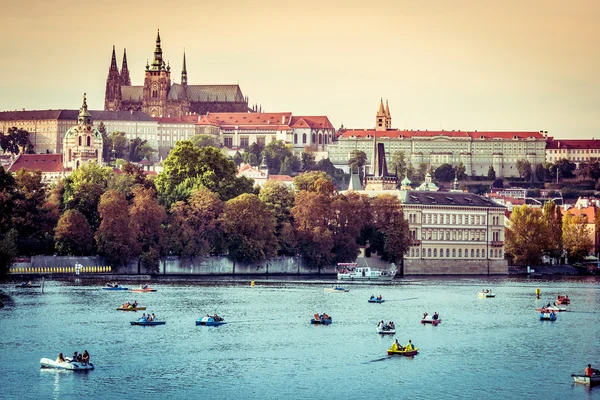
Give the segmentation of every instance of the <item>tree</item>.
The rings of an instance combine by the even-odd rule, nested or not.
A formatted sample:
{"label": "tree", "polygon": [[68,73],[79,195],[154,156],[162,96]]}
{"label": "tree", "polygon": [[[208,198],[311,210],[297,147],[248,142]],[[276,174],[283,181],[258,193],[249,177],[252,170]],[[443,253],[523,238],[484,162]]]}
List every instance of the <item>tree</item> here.
{"label": "tree", "polygon": [[314,152],[310,151],[303,151],[301,154],[301,170],[305,172],[310,171],[314,169],[316,165]]}
{"label": "tree", "polygon": [[502,188],[504,187],[504,183],[502,178],[496,178],[492,183],[492,187],[495,188]]}
{"label": "tree", "polygon": [[524,205],[513,209],[506,232],[505,245],[505,252],[509,255],[513,257],[515,263],[523,265],[537,265],[540,261],[541,257],[548,246],[548,225],[545,220],[540,209],[535,209]]}
{"label": "tree", "polygon": [[292,145],[286,144],[284,141],[278,140],[270,142],[263,150],[262,153],[262,157],[268,169],[270,174],[278,174],[286,158],[290,158],[289,163],[289,168],[291,173],[291,157],[293,157]]}
{"label": "tree", "polygon": [[212,135],[200,134],[198,135],[194,135],[191,139],[192,143],[197,147],[213,147],[218,148],[222,147],[218,137]]}
{"label": "tree", "polygon": [[400,201],[397,197],[390,195],[380,195],[370,200],[370,220],[367,226],[371,226],[370,230],[373,234],[370,241],[370,247],[372,251],[376,251],[380,256],[382,260],[392,263],[396,263],[402,260],[410,245],[409,225],[404,217]]}
{"label": "tree", "polygon": [[328,175],[333,176],[336,174],[343,173],[343,171],[337,168],[335,168],[334,164],[331,162],[329,158],[324,158],[326,159],[322,159],[316,164],[315,169],[327,173]]}
{"label": "tree", "polygon": [[275,217],[275,234],[278,241],[279,255],[288,255],[292,256],[296,254],[296,242],[292,226],[291,215],[291,209],[294,205],[294,193],[291,188],[281,183],[272,181],[268,181],[262,187],[258,196],[260,201],[264,203],[267,208],[272,212]]}
{"label": "tree", "polygon": [[333,262],[354,262],[359,252],[359,247],[358,240],[362,230],[369,222],[369,200],[367,195],[360,195],[354,192],[350,192],[345,194],[338,194],[333,197],[330,208],[332,213],[332,216],[329,222],[329,228],[333,234],[333,246],[332,251],[335,256]]}
{"label": "tree", "polygon": [[332,178],[324,172],[320,171],[310,171],[297,175],[294,179],[294,186],[297,191],[316,191],[315,183],[320,179],[324,179],[332,182]]}
{"label": "tree", "polygon": [[262,156],[261,154],[264,147],[256,143],[252,143],[244,152],[242,155],[244,162],[253,166],[259,166],[262,161]]}
{"label": "tree", "polygon": [[144,158],[149,159],[153,156],[151,155],[156,152],[150,145],[147,141],[137,137],[129,142],[129,161],[134,162],[141,162]]}
{"label": "tree", "polygon": [[253,194],[243,194],[226,202],[224,212],[221,216],[220,220],[224,230],[229,256],[233,260],[251,263],[269,259],[277,254],[277,240],[274,233],[275,229],[275,219],[272,211]]}
{"label": "tree", "polygon": [[166,219],[166,213],[164,207],[159,204],[156,198],[156,194],[154,190],[138,186],[133,191],[133,202],[129,210],[130,218],[130,229],[137,239],[140,250],[140,260],[141,266],[154,273],[158,272],[160,259],[165,253],[164,234],[162,226]]}
{"label": "tree", "polygon": [[407,172],[407,163],[406,156],[404,151],[397,151],[393,154],[392,159],[391,166],[393,170],[397,173],[399,177],[405,176]]}
{"label": "tree", "polygon": [[233,158],[234,163],[238,166],[243,162],[243,158],[240,152],[238,151],[237,150]]}
{"label": "tree", "polygon": [[18,231],[12,226],[12,215],[14,204],[14,200],[17,192],[16,187],[16,183],[12,173],[8,172],[0,165],[0,275],[4,275],[8,273],[8,269],[12,263],[12,261],[17,254],[18,250],[17,245]]}
{"label": "tree", "polygon": [[166,237],[168,247],[172,253],[188,260],[198,256],[205,256],[212,252],[220,253],[222,248],[223,233],[219,217],[223,211],[224,205],[217,195],[205,188],[192,193],[187,201],[178,201],[171,207]]}
{"label": "tree", "polygon": [[496,177],[496,173],[492,165],[490,165],[488,169],[488,173],[487,176],[489,180],[494,181],[495,181]]}
{"label": "tree", "polygon": [[575,170],[576,166],[575,164],[566,159],[560,159],[554,163],[555,169],[553,171],[553,177],[556,176],[556,168],[559,172],[559,175],[565,178],[569,179],[574,177],[573,172]]}
{"label": "tree", "polygon": [[547,201],[544,205],[542,211],[544,219],[547,225],[548,234],[548,239],[546,251],[549,256],[559,260],[563,252],[562,229],[562,215],[560,207],[556,205],[553,201]]}
{"label": "tree", "polygon": [[20,154],[22,152],[27,153],[26,148],[33,147],[29,139],[30,134],[27,130],[20,128],[14,127],[10,127],[5,134],[0,131],[0,149],[1,147],[4,153],[10,153],[16,155]]}
{"label": "tree", "polygon": [[84,181],[77,186],[69,200],[65,205],[65,210],[77,210],[82,214],[90,226],[92,231],[95,232],[100,224],[100,216],[98,211],[98,207],[101,197],[105,191],[104,187],[97,183],[89,182]]}
{"label": "tree", "polygon": [[455,175],[453,167],[449,164],[445,163],[439,166],[435,171],[435,177],[438,181],[449,182],[453,181]]}
{"label": "tree", "polygon": [[108,164],[111,160],[112,149],[113,144],[112,140],[107,133],[106,125],[101,120],[97,129],[101,133],[103,141],[103,161]]}
{"label": "tree", "polygon": [[423,163],[419,163],[419,164],[416,171],[415,172],[414,178],[419,181],[424,181],[428,170],[428,166],[427,164],[422,162]]}
{"label": "tree", "polygon": [[583,215],[575,215],[567,211],[563,219],[562,228],[562,235],[564,248],[566,252],[570,263],[583,261],[586,256],[593,250],[593,242],[589,234],[589,230],[587,229],[588,221],[587,216]]}
{"label": "tree", "polygon": [[351,173],[358,172],[362,180],[363,175],[362,174],[362,167],[366,164],[367,158],[366,153],[362,151],[355,149],[351,153],[348,163]]}
{"label": "tree", "polygon": [[110,134],[109,138],[112,144],[111,155],[111,159],[114,150],[114,158],[121,158],[128,159],[129,140],[126,137],[125,132],[121,132],[115,131]]}
{"label": "tree", "polygon": [[94,235],[84,215],[74,209],[66,210],[59,220],[55,232],[55,244],[57,252],[62,255],[75,256],[83,256],[92,254],[94,250]]}
{"label": "tree", "polygon": [[547,180],[548,172],[544,164],[540,163],[536,165],[535,170],[535,175],[536,179],[540,182],[544,182]]}
{"label": "tree", "polygon": [[467,178],[466,169],[462,161],[457,165],[456,170],[456,176],[458,180],[463,180]]}
{"label": "tree", "polygon": [[98,208],[101,220],[100,225],[95,235],[95,239],[98,247],[99,254],[104,256],[110,263],[119,266],[126,265],[131,258],[138,256],[140,251],[138,242],[135,236],[137,232],[133,232],[130,225],[130,219],[127,201],[123,195],[113,190],[108,190],[101,196]]}
{"label": "tree", "polygon": [[289,157],[286,157],[282,163],[278,172],[279,175],[291,175],[292,173],[292,157],[288,156]]}
{"label": "tree", "polygon": [[530,181],[532,172],[531,166],[530,162],[524,159],[522,159],[517,161],[516,166],[517,169],[520,177],[524,179],[526,181]]}

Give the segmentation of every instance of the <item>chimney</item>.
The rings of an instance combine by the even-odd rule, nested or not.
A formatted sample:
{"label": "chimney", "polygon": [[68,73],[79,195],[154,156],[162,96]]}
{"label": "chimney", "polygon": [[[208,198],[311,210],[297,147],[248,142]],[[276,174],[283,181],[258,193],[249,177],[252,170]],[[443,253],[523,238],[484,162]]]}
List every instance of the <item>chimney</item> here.
{"label": "chimney", "polygon": [[282,115],[282,122],[280,123],[285,124],[285,117],[286,116]]}
{"label": "chimney", "polygon": [[22,111],[25,111],[25,108],[22,108]]}

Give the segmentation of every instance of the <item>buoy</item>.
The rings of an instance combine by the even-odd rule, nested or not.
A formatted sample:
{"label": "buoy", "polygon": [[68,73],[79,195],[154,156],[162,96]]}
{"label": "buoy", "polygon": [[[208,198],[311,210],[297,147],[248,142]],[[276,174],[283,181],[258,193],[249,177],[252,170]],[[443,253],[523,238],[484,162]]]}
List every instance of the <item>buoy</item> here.
{"label": "buoy", "polygon": [[251,287],[254,287],[255,286],[255,282],[253,281],[250,282]]}
{"label": "buoy", "polygon": [[540,294],[541,292],[539,288],[536,288],[536,298],[538,299],[540,298]]}

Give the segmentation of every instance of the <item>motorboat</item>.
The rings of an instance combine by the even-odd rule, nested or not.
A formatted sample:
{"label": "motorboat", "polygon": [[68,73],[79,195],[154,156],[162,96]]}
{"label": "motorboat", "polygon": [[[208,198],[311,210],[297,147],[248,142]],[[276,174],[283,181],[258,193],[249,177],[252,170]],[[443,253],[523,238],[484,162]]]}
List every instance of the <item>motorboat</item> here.
{"label": "motorboat", "polygon": [[387,355],[394,355],[409,356],[413,356],[417,354],[419,349],[417,348],[406,350],[393,349],[393,347],[387,350]]}
{"label": "motorboat", "polygon": [[571,376],[574,378],[574,383],[579,384],[581,384],[593,386],[600,384],[600,374],[595,374],[591,376],[583,375],[572,374]]}
{"label": "motorboat", "polygon": [[343,263],[338,265],[337,280],[369,280],[390,281],[395,277],[397,270],[375,270],[368,267],[351,267],[358,265],[353,263]]}
{"label": "motorboat", "polygon": [[315,313],[313,318],[311,320],[311,324],[315,324],[328,325],[332,323],[332,317],[331,317],[326,314],[318,315],[320,314]]}
{"label": "motorboat", "polygon": [[25,288],[23,289],[32,288],[40,288],[41,286],[42,285],[38,285],[24,282],[20,284],[15,286],[15,288]]}
{"label": "motorboat", "polygon": [[495,298],[495,293],[494,295],[491,291],[489,292],[478,292],[478,297],[481,298]]}
{"label": "motorboat", "polygon": [[217,318],[212,317],[208,316],[205,316],[195,321],[196,326],[197,325],[208,326],[219,326],[225,324],[227,323],[225,322],[224,322],[222,317],[217,316]]}
{"label": "motorboat", "polygon": [[324,288],[324,292],[335,293],[340,293],[349,292],[349,289],[345,289],[344,287],[340,286],[334,286],[330,288]]}
{"label": "motorboat", "polygon": [[131,289],[132,292],[142,293],[149,292],[155,292],[158,290],[151,288],[134,288],[136,289]]}
{"label": "motorboat", "polygon": [[552,311],[557,312],[564,312],[568,311],[567,307],[565,306],[552,306],[550,307],[544,307],[536,308],[536,311],[544,312],[548,312],[548,313]]}
{"label": "motorboat", "polygon": [[129,290],[129,288],[121,286],[120,284],[106,284],[108,285],[102,288],[104,290],[112,291],[116,291]]}
{"label": "motorboat", "polygon": [[564,295],[558,295],[557,297],[556,304],[559,305],[568,305],[570,304],[570,300],[568,296]]}
{"label": "motorboat", "polygon": [[126,307],[120,306],[122,307],[116,308],[116,310],[125,311],[139,311],[146,310],[146,307],[137,307],[129,306],[131,307]]}
{"label": "motorboat", "polygon": [[166,321],[155,321],[157,320],[149,321],[145,320],[141,318],[136,321],[131,321],[130,324],[133,325],[147,326],[164,325],[166,324]]}
{"label": "motorboat", "polygon": [[373,297],[368,300],[369,303],[381,303],[385,302],[385,300],[381,298],[380,298]]}
{"label": "motorboat", "polygon": [[58,362],[55,360],[47,358],[43,358],[40,360],[41,368],[50,368],[66,370],[94,370],[94,364],[90,362],[88,363],[77,362],[73,362],[70,358],[66,358],[64,362]]}
{"label": "motorboat", "polygon": [[555,321],[557,318],[556,314],[552,313],[541,313],[540,316],[540,320],[545,321],[543,320]]}
{"label": "motorboat", "polygon": [[391,334],[392,335],[396,333],[395,327],[393,328],[388,325],[384,325],[382,328],[382,326],[378,326],[376,329],[377,333],[383,335]]}

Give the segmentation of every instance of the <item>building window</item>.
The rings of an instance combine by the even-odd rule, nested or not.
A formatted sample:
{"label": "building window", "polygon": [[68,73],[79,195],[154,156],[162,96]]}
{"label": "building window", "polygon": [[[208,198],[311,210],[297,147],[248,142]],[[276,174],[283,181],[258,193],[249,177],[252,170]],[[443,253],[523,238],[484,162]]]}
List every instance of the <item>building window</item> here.
{"label": "building window", "polygon": [[471,258],[472,258],[476,257],[474,255],[474,249],[471,249]]}
{"label": "building window", "polygon": [[437,249],[433,249],[433,257],[437,257]]}
{"label": "building window", "polygon": [[257,144],[262,147],[264,148],[266,142],[264,137],[260,137],[258,138],[257,139]]}
{"label": "building window", "polygon": [[461,258],[462,256],[462,249],[459,249],[458,252],[458,257]]}
{"label": "building window", "polygon": [[312,135],[312,142],[310,143],[316,143],[316,135],[314,132]]}
{"label": "building window", "polygon": [[452,257],[455,258],[456,258],[456,249],[452,249]]}
{"label": "building window", "polygon": [[249,138],[247,137],[244,137],[240,138],[240,147],[243,148],[248,148],[249,146]]}
{"label": "building window", "polygon": [[91,140],[90,136],[87,136],[86,141],[86,145],[89,147],[91,144]]}
{"label": "building window", "polygon": [[446,252],[446,258],[449,258],[450,256],[450,251],[447,247]]}
{"label": "building window", "polygon": [[303,133],[302,138],[302,144],[306,144],[307,137],[306,133]]}
{"label": "building window", "polygon": [[298,142],[298,136],[295,132],[294,134],[294,144],[297,144]]}
{"label": "building window", "polygon": [[230,148],[233,146],[233,138],[229,137],[226,137],[222,140],[224,140],[224,146]]}
{"label": "building window", "polygon": [[431,252],[432,254],[431,249],[430,247],[427,252],[429,258],[430,256],[431,258]]}
{"label": "building window", "polygon": [[476,251],[476,258],[479,258],[480,254],[480,250],[478,248]]}

